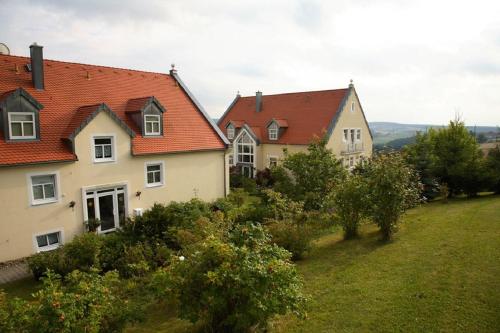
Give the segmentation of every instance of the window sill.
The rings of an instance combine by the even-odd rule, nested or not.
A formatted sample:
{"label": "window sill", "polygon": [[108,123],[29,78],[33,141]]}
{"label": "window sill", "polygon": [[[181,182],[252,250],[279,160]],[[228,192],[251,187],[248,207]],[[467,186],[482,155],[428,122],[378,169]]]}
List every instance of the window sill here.
{"label": "window sill", "polygon": [[152,188],[161,187],[165,184],[161,183],[152,183],[150,184],[146,184],[146,188]]}
{"label": "window sill", "polygon": [[38,206],[47,204],[56,203],[60,200],[56,199],[35,200],[34,199],[31,203],[32,206]]}
{"label": "window sill", "polygon": [[111,163],[116,162],[116,159],[95,159],[93,160],[94,164],[107,163]]}
{"label": "window sill", "polygon": [[37,252],[39,253],[42,252],[46,252],[54,250],[58,248],[59,248],[60,244],[55,244],[57,245],[52,245],[41,247],[43,248],[38,248]]}

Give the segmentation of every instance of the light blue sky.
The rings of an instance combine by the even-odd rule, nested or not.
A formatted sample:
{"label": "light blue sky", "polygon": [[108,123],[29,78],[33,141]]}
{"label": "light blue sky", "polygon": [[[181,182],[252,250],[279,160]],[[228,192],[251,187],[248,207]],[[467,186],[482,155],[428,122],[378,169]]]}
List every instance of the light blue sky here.
{"label": "light blue sky", "polygon": [[459,112],[469,125],[500,125],[500,1],[403,0],[265,1],[200,1],[178,0],[159,1],[39,0],[0,0],[0,42],[6,43],[15,55],[29,55],[28,46],[35,41],[43,45],[45,58],[161,72],[168,72],[171,63],[175,63],[180,75],[213,117],[220,116],[239,90],[245,96],[260,90],[265,94],[338,88],[346,87],[353,78],[369,121],[394,121],[398,122],[444,124]]}

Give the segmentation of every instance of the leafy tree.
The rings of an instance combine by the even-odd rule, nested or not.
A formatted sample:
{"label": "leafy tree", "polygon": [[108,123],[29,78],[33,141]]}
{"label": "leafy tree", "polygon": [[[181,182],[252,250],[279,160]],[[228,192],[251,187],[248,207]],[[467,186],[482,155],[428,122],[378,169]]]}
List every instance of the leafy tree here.
{"label": "leafy tree", "polygon": [[307,152],[300,152],[289,155],[285,149],[285,157],[281,166],[276,167],[272,170],[272,174],[275,181],[274,189],[285,194],[294,201],[300,201],[304,202],[304,210],[318,210],[324,207],[326,203],[328,195],[336,184],[342,180],[345,174],[345,170],[340,161],[336,159],[332,151],[326,147],[327,140],[326,135],[324,138],[313,140],[309,146]]}
{"label": "leafy tree", "polygon": [[366,206],[369,214],[374,222],[379,226],[383,240],[390,240],[393,234],[397,229],[400,217],[407,209],[417,204],[419,200],[420,192],[417,173],[410,167],[405,162],[401,155],[396,153],[381,155],[375,157],[366,164],[363,176],[365,178],[367,190],[367,199]]}
{"label": "leafy tree", "polygon": [[[479,149],[474,137],[470,135],[462,121],[457,119],[450,122],[448,127],[436,131],[430,136],[433,144],[433,153],[435,158],[434,169],[435,175],[439,178],[442,183],[446,183],[449,188],[450,195],[456,194],[462,191],[467,191],[471,195],[477,188],[471,179],[471,175],[474,177],[481,174],[479,160],[480,156]],[[476,184],[480,183],[479,179]]]}
{"label": "leafy tree", "polygon": [[485,134],[483,133],[479,133],[476,138],[477,142],[479,143],[483,143],[487,142],[487,138]]}
{"label": "leafy tree", "polygon": [[406,146],[403,153],[406,161],[415,168],[415,169],[419,174],[421,183],[423,184],[423,189],[422,194],[425,199],[432,199],[439,195],[439,182],[434,174],[434,170],[436,159],[434,152],[433,142],[431,138],[434,134],[434,130],[429,128],[429,132],[423,133],[418,132],[415,138],[415,143],[410,145]]}
{"label": "leafy tree", "polygon": [[489,189],[500,195],[500,142],[495,148],[490,151],[486,159],[485,163],[485,167],[486,177],[489,183]]}
{"label": "leafy tree", "polygon": [[338,220],[344,231],[344,239],[348,239],[356,237],[358,234],[358,228],[361,221],[366,214],[367,191],[366,182],[360,173],[353,173],[346,178],[341,185],[337,186],[331,195],[333,209]]}
{"label": "leafy tree", "polygon": [[173,295],[179,303],[179,317],[195,322],[199,321],[205,324],[209,332],[246,332],[251,328],[258,330],[264,329],[269,318],[276,314],[283,314],[291,311],[299,314],[304,300],[300,292],[301,282],[294,266],[290,261],[290,252],[270,243],[269,237],[261,226],[241,225],[236,228],[226,242],[215,237],[210,237],[201,242],[180,260],[176,261],[166,270],[158,272],[155,277],[155,286],[160,295]]}

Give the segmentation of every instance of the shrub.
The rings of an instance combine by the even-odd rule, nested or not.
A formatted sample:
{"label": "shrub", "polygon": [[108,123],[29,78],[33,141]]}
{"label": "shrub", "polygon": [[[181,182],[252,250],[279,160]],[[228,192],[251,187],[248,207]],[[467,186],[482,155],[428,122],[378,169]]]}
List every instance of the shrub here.
{"label": "shrub", "polygon": [[304,210],[319,210],[323,208],[327,201],[327,197],[335,184],[341,182],[345,174],[345,170],[340,161],[336,159],[332,151],[326,147],[327,140],[326,135],[324,138],[314,140],[308,147],[308,151],[292,154],[288,154],[285,149],[285,157],[281,166],[272,169],[272,176],[275,180],[274,189],[284,194],[295,201],[300,201],[304,202]]}
{"label": "shrub", "polygon": [[180,317],[195,322],[200,321],[206,325],[208,330],[212,332],[247,332],[251,327],[263,329],[270,317],[276,314],[283,314],[290,311],[299,313],[304,300],[300,291],[301,283],[295,268],[289,260],[290,254],[285,250],[269,243],[269,237],[261,227],[250,225],[238,226],[231,235],[229,243],[211,237],[199,243],[197,247],[187,254],[184,261],[178,260],[166,271],[159,272],[155,281],[160,281],[160,293],[172,293],[178,301]]}
{"label": "shrub", "polygon": [[85,227],[88,232],[90,232],[95,233],[101,224],[101,221],[98,219],[90,219],[86,221],[85,220],[84,225]]}
{"label": "shrub", "polygon": [[164,242],[170,247],[174,249],[179,249],[180,247],[175,238],[176,228],[187,228],[192,227],[195,221],[202,217],[211,217],[211,213],[210,205],[198,199],[193,199],[185,203],[173,202],[167,205],[155,203],[152,208],[144,212],[144,214],[126,222],[123,227],[124,234],[138,241],[155,241]]}
{"label": "shrub", "polygon": [[298,260],[303,258],[304,254],[310,250],[312,241],[317,237],[318,231],[315,226],[304,221],[299,222],[292,220],[269,220],[265,226],[275,244],[285,249],[291,253],[293,260]]}
{"label": "shrub", "polygon": [[99,255],[102,245],[102,237],[93,233],[87,233],[73,237],[72,241],[64,245],[62,249],[64,260],[68,273],[74,270],[89,271],[91,267],[99,268]]}
{"label": "shrub", "polygon": [[50,251],[38,253],[28,258],[28,265],[33,274],[36,279],[40,279],[44,275],[47,270],[51,270],[57,274],[64,276],[74,270],[89,271],[91,267],[99,268],[99,255],[102,245],[102,240],[100,236],[92,233],[87,233],[75,237],[72,241],[57,249]]}
{"label": "shrub", "polygon": [[45,273],[49,269],[53,271],[58,274],[63,275],[67,274],[68,268],[65,264],[62,248],[60,248],[55,250],[46,252],[41,252],[37,254],[33,255],[28,258],[28,265],[36,280],[39,280]]}
{"label": "shrub", "polygon": [[365,177],[367,189],[367,204],[368,212],[375,223],[379,226],[384,240],[389,240],[397,229],[400,216],[409,208],[414,206],[419,202],[420,190],[420,186],[417,173],[410,167],[406,164],[400,155],[395,153],[384,155],[379,155],[368,162],[363,177]]}
{"label": "shrub", "polygon": [[100,276],[95,270],[88,273],[75,271],[68,275],[63,286],[60,276],[49,271],[43,281],[43,288],[34,294],[36,302],[29,302],[16,299],[9,301],[0,295],[0,331],[5,333],[24,332],[36,332],[41,333],[58,332],[62,333],[79,332],[121,332],[127,323],[140,320],[140,313],[137,307],[133,307],[124,299],[119,296],[120,284],[116,273],[111,272]]}
{"label": "shrub", "polygon": [[358,228],[362,219],[366,214],[367,190],[363,177],[358,174],[350,174],[342,184],[336,187],[332,194],[332,203],[334,212],[339,224],[342,226],[344,233],[344,239],[349,239],[358,236]]}

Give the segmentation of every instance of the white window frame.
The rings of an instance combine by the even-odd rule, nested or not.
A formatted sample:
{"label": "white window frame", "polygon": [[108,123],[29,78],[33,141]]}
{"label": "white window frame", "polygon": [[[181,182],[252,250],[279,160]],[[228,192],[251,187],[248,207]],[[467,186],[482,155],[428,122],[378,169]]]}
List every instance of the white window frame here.
{"label": "white window frame", "polygon": [[271,168],[271,161],[273,158],[276,162],[276,167],[278,164],[279,160],[278,156],[272,155],[268,155],[268,167]]}
{"label": "white window frame", "polygon": [[343,128],[342,133],[342,141],[346,143],[348,142],[349,138],[349,128]]}
{"label": "white window frame", "polygon": [[[149,161],[144,164],[145,182],[145,187],[148,188],[164,186],[165,182],[165,165],[164,161]],[[148,183],[148,169],[147,171],[148,166],[154,166],[156,165],[160,165],[160,179],[161,179],[159,183]]]}
{"label": "white window frame", "polygon": [[[55,229],[37,233],[33,234],[33,244],[35,252],[37,253],[49,251],[59,248],[64,242],[64,231],[61,227],[61,229]],[[59,241],[57,244],[49,245],[42,247],[41,248],[38,244],[37,237],[40,236],[48,236],[46,235],[51,234],[53,233],[59,233]]]}
{"label": "white window frame", "polygon": [[[161,120],[160,115],[148,114],[144,114],[144,120],[143,118],[144,124],[144,132],[145,136],[156,136],[161,135]],[[155,131],[149,132],[147,130],[147,123],[158,123],[158,132],[153,132]],[[154,121],[146,121],[146,117],[154,117],[158,120]],[[152,124],[152,130],[154,126]]]}
{"label": "white window frame", "polygon": [[[101,234],[112,232],[120,228],[120,222],[118,218],[118,208],[117,195],[123,192],[124,196],[124,207],[125,217],[126,219],[129,215],[128,189],[129,187],[128,181],[118,182],[118,183],[98,185],[85,186],[81,188],[82,196],[83,221],[88,221],[87,200],[89,198],[94,198],[95,209],[99,211],[98,202],[99,195],[98,191],[107,190],[114,190],[113,197],[114,202],[115,216],[117,216],[117,220],[115,220],[115,228],[109,229],[105,231],[101,231],[100,225],[97,231],[100,235]],[[87,192],[93,192],[93,194],[87,194]],[[121,187],[124,188],[121,190],[117,190]]]}
{"label": "white window frame", "polygon": [[[92,159],[94,163],[103,163],[116,162],[117,158],[116,153],[117,152],[116,147],[116,134],[95,134],[91,136],[91,147]],[[112,157],[110,158],[96,158],[95,151],[95,139],[107,139],[109,138],[111,139],[111,143]]]}
{"label": "white window frame", "polygon": [[[357,142],[361,142],[362,140],[362,135],[361,130],[362,129],[358,128],[356,129],[355,130],[355,141]],[[358,135],[359,133],[359,137],[358,139]]]}
{"label": "white window frame", "polygon": [[[32,139],[36,139],[37,135],[36,128],[36,117],[34,113],[32,112],[9,112],[8,115],[9,135],[9,139],[15,140]],[[31,122],[27,121],[15,121],[16,123],[20,122],[21,124],[21,129],[24,134],[24,123],[32,123],[33,127],[33,135],[31,136],[26,136],[22,135],[20,136],[16,136],[12,135],[12,121],[11,116],[14,115],[28,115],[32,117],[32,121]]]}
{"label": "white window frame", "polygon": [[227,126],[227,138],[232,140],[233,139],[234,139],[235,134],[235,130],[234,126],[230,124],[230,125]]}
{"label": "white window frame", "polygon": [[351,103],[351,106],[350,110],[351,112],[355,112],[355,103],[353,100]]}
{"label": "white window frame", "polygon": [[[235,141],[236,145],[235,147],[236,149],[236,162],[237,164],[242,163],[251,164],[255,166],[256,155],[255,152],[256,152],[255,141],[251,136],[246,130],[243,130],[241,135],[238,136]],[[252,149],[250,153],[243,153],[245,152],[240,153],[240,148],[239,150],[240,145],[243,146],[248,146]],[[248,137],[251,141],[251,143],[240,143],[239,141],[244,135],[248,136]],[[240,156],[251,156],[251,162],[248,162],[240,161]]]}
{"label": "white window frame", "polygon": [[268,136],[269,140],[274,140],[272,141],[278,140],[278,133],[279,129],[278,125],[274,122],[270,124],[268,128]]}
{"label": "white window frame", "polygon": [[[29,202],[30,206],[36,206],[46,204],[55,203],[60,201],[60,179],[58,171],[49,171],[45,172],[30,173],[26,175],[29,193]],[[55,194],[54,198],[44,199],[34,199],[33,186],[32,178],[37,176],[54,176],[55,181],[54,188],[54,194]]]}
{"label": "white window frame", "polygon": [[234,154],[228,154],[228,162],[229,166],[233,166],[234,164]]}

